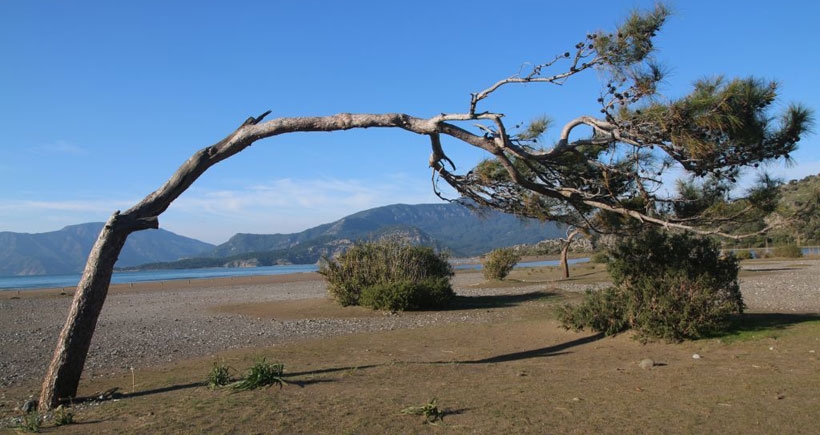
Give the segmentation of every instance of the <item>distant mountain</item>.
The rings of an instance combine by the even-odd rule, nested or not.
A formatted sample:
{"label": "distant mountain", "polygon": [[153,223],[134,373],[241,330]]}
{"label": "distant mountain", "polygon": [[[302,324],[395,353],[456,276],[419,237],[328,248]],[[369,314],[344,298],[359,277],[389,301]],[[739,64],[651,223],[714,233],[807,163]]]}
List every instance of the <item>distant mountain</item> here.
{"label": "distant mountain", "polygon": [[466,257],[479,255],[499,247],[534,243],[547,239],[554,239],[564,236],[562,228],[554,223],[520,219],[514,216],[488,210],[480,215],[459,203],[408,205],[400,204],[380,207],[356,213],[331,223],[321,225],[298,233],[265,235],[257,234],[237,234],[223,244],[218,246],[201,258],[193,258],[173,263],[144,265],[145,268],[177,268],[200,267],[241,266],[249,267],[279,264],[313,264],[323,256],[332,256],[347,249],[356,241],[377,239],[385,235],[398,235],[414,243],[432,246],[440,250],[447,250],[457,257]]}
{"label": "distant mountain", "polygon": [[[69,274],[82,272],[88,255],[104,223],[86,223],[66,227],[57,231],[33,234],[8,232],[0,232],[0,276]],[[200,255],[213,249],[214,245],[178,235],[161,229],[136,232],[130,235],[119,257],[116,267],[128,267],[152,262],[177,260],[182,258]]]}

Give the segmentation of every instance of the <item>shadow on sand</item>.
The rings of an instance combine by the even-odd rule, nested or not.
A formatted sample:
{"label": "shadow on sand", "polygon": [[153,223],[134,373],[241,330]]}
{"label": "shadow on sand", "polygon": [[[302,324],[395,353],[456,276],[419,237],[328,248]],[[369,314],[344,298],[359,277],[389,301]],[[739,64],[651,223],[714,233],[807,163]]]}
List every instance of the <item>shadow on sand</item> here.
{"label": "shadow on sand", "polygon": [[447,308],[443,309],[448,311],[480,309],[503,308],[516,306],[529,301],[551,298],[556,296],[556,293],[540,291],[534,291],[520,294],[508,295],[469,296],[456,296]]}
{"label": "shadow on sand", "polygon": [[820,321],[820,314],[814,313],[745,313],[734,318],[730,327],[727,333],[718,335],[713,338],[726,337],[747,333],[758,332],[769,330],[782,330],[795,325],[803,323]]}

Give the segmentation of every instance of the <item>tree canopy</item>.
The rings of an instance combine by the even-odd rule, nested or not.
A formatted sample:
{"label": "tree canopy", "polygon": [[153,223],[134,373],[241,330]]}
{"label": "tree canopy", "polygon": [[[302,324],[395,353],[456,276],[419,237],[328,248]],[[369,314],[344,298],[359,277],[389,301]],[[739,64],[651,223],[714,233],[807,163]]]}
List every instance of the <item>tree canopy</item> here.
{"label": "tree canopy", "polygon": [[[466,173],[457,174],[453,165],[439,153],[432,163],[439,176],[463,195],[476,203],[523,216],[559,221],[582,228],[606,231],[616,226],[654,224],[738,238],[736,221],[744,214],[764,211],[775,193],[771,180],[765,177],[745,195],[729,200],[728,194],[739,180],[741,169],[781,158],[788,160],[801,138],[813,125],[812,110],[793,103],[778,115],[772,114],[777,95],[778,83],[753,77],[729,79],[721,76],[697,81],[688,95],[672,100],[658,94],[658,85],[665,77],[663,67],[653,60],[653,40],[669,16],[669,9],[659,4],[652,11],[635,11],[613,32],[590,33],[571,50],[533,68],[529,74],[501,80],[488,89],[472,95],[469,118],[490,121],[478,127],[482,133],[464,140],[493,154]],[[561,127],[558,143],[546,145],[540,142],[541,135],[550,125],[548,117],[540,117],[526,126],[509,129],[500,113],[478,111],[479,103],[501,86],[523,83],[562,84],[578,75],[595,72],[604,78],[596,99],[601,109],[596,116],[581,115]],[[661,188],[671,174],[678,174],[680,180],[676,194]],[[458,135],[448,125],[441,133],[457,136],[469,135],[459,130]]]}

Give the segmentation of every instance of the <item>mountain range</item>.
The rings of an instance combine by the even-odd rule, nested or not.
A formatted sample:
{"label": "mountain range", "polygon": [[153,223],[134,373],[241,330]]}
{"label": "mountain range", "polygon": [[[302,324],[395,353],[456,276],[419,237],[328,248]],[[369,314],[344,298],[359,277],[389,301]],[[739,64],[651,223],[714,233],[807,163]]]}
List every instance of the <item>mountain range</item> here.
{"label": "mountain range", "polygon": [[[98,222],[72,225],[56,231],[32,234],[26,233],[0,232],[0,276],[31,275],[53,275],[79,273],[83,270],[89,253],[105,223]],[[117,267],[129,267],[152,262],[176,260],[180,258],[205,254],[214,248],[214,245],[178,235],[161,229],[136,232],[128,238],[117,263]]]}
{"label": "mountain range", "polygon": [[[334,222],[317,226],[298,233],[286,234],[236,234],[223,244],[216,246],[162,230],[150,230],[133,233],[128,239],[117,264],[118,268],[141,269],[162,269],[233,266],[248,267],[282,264],[311,264],[326,256],[332,257],[358,241],[376,239],[388,235],[396,235],[411,242],[449,251],[455,257],[476,256],[499,247],[530,243],[562,237],[564,232],[556,223],[527,220],[494,211],[484,211],[479,214],[459,203],[411,205],[400,204],[380,207],[352,214]],[[0,232],[0,276],[78,273],[82,271],[88,254],[103,224],[89,223],[70,226],[58,231],[35,234]]]}

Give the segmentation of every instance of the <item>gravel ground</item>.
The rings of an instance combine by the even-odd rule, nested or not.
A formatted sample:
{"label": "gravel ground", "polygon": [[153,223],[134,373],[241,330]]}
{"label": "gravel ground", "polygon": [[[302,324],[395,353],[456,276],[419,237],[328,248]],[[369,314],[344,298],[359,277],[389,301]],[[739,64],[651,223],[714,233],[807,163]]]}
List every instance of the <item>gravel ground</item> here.
{"label": "gravel ground", "polygon": [[[262,284],[244,283],[181,289],[184,283],[165,283],[163,290],[112,292],[108,297],[91,346],[84,376],[101,376],[124,371],[131,367],[147,367],[195,356],[206,356],[222,350],[244,347],[267,346],[303,338],[323,337],[357,332],[419,327],[436,323],[459,322],[485,322],[499,315],[497,310],[452,311],[386,315],[374,317],[342,319],[307,319],[283,321],[218,312],[209,308],[223,305],[325,297],[325,283],[320,280],[303,280],[296,282],[286,282]],[[9,387],[42,378],[70,303],[70,296],[11,299],[0,299],[0,387]],[[757,263],[747,268],[756,271],[741,279],[741,289],[750,311],[820,313],[820,260]],[[479,289],[470,286],[482,280],[480,273],[458,274],[453,283],[458,294],[471,296],[524,293],[536,290],[537,286]],[[567,291],[583,291],[588,285],[557,285]]]}

